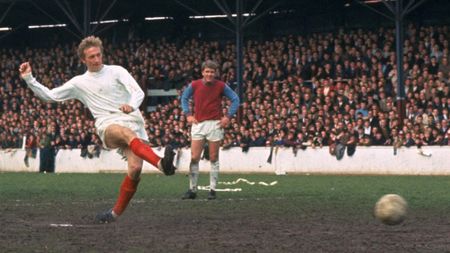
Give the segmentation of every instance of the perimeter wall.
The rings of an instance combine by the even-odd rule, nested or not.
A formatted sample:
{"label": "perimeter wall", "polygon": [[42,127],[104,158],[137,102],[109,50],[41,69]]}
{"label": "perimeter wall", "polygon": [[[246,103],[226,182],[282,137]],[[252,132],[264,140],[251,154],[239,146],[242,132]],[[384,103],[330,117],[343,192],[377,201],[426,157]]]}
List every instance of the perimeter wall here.
{"label": "perimeter wall", "polygon": [[[358,147],[354,155],[350,158],[347,154],[339,161],[328,153],[328,147],[313,149],[299,150],[295,156],[291,148],[279,148],[274,150],[271,163],[267,162],[270,152],[270,148],[260,147],[252,147],[246,154],[239,148],[220,151],[221,172],[234,173],[268,173],[283,174],[287,173],[322,174],[387,174],[410,175],[450,175],[450,147],[425,147],[421,150],[414,147],[398,149],[395,156],[392,147]],[[56,173],[77,173],[126,172],[126,163],[117,152],[102,150],[100,157],[91,159],[80,157],[80,150],[60,150],[56,157]],[[29,167],[26,167],[24,161],[25,151],[20,149],[0,150],[0,172],[10,171],[19,172],[39,172],[39,153],[36,159],[29,159]],[[190,149],[183,149],[179,151],[176,163],[179,169],[179,173],[186,173],[189,167],[190,155]],[[201,160],[200,170],[204,172],[209,171],[209,161]],[[145,163],[143,172],[158,172],[150,165]],[[156,150],[157,154],[163,155],[163,149]]]}

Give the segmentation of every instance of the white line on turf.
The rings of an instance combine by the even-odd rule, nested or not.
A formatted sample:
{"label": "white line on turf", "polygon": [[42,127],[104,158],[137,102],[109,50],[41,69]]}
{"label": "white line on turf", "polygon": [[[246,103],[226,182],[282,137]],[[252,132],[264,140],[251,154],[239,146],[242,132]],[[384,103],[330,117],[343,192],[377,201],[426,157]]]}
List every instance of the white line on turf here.
{"label": "white line on turf", "polygon": [[[237,192],[242,191],[242,188],[224,188],[220,189],[216,188],[216,191],[223,192]],[[210,186],[198,186],[198,190],[203,190],[208,191],[210,190]]]}
{"label": "white line on turf", "polygon": [[49,225],[52,227],[73,227],[73,225],[71,224],[66,223],[65,225],[64,223],[58,224],[53,224],[53,223]]}
{"label": "white line on turf", "polygon": [[[263,182],[264,181],[254,182],[250,181],[244,178],[237,178],[239,179],[229,182],[225,182],[219,181],[218,184],[227,185],[235,185],[242,182],[242,183],[246,183],[249,185],[254,185],[256,184],[264,186],[273,186],[277,184],[278,183],[277,181],[273,181],[269,183]],[[224,191],[233,192],[242,191],[242,188],[224,188],[222,189],[216,189],[216,191]],[[199,185],[198,190],[202,190],[209,191],[211,187],[207,186],[200,186]]]}

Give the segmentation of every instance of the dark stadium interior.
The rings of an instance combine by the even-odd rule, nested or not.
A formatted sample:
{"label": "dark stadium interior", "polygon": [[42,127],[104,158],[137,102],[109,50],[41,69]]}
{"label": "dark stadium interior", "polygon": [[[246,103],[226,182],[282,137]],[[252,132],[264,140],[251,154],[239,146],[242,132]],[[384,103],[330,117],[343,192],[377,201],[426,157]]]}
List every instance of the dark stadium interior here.
{"label": "dark stadium interior", "polygon": [[[169,0],[165,1],[151,0],[135,0],[131,1],[119,0],[112,1],[92,0],[79,1],[71,0],[60,1],[48,0],[0,0],[0,25],[13,28],[10,33],[1,33],[0,45],[36,44],[45,43],[45,37],[58,31],[29,31],[26,26],[31,25],[63,23],[69,24],[67,29],[59,29],[60,36],[65,40],[70,39],[77,40],[81,34],[67,14],[68,13],[77,20],[79,27],[83,28],[84,13],[89,13],[92,20],[99,20],[101,16],[104,20],[121,19],[128,19],[128,22],[111,25],[101,25],[101,33],[114,33],[125,36],[127,31],[132,27],[143,34],[150,37],[157,37],[163,35],[170,38],[191,37],[202,33],[204,38],[215,39],[234,38],[231,34],[224,29],[209,21],[188,19],[192,15],[224,14],[220,7],[210,0]],[[244,0],[243,5],[243,12],[249,12],[253,9],[256,16],[265,12],[278,11],[278,15],[267,15],[250,25],[245,31],[247,37],[268,38],[279,35],[331,31],[341,28],[357,28],[387,26],[394,26],[391,21],[357,2],[363,2],[363,0],[317,0],[313,1],[297,0]],[[450,2],[445,0],[430,0],[421,2],[420,7],[416,9],[405,18],[416,25],[424,25],[449,22]],[[218,0],[221,5],[232,12],[236,11],[236,1]],[[388,9],[379,1],[368,1],[376,3],[369,4],[371,8],[386,13]],[[144,22],[144,17],[174,17],[170,21]],[[233,27],[227,18],[215,20],[228,27]]]}

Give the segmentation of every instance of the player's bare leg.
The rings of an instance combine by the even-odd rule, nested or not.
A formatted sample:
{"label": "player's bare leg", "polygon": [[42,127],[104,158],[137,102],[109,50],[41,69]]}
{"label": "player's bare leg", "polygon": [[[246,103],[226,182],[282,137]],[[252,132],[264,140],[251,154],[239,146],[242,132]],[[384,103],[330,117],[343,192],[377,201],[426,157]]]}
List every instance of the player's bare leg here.
{"label": "player's bare leg", "polygon": [[142,170],[143,160],[137,156],[128,148],[123,151],[127,158],[128,166],[128,170],[126,175],[123,180],[119,191],[119,195],[115,204],[113,208],[103,213],[99,213],[96,217],[96,223],[108,223],[113,222],[124,212],[135,193],[140,180],[140,175]]}
{"label": "player's bare leg", "polygon": [[198,184],[199,170],[199,163],[202,151],[203,151],[205,141],[203,140],[192,140],[191,143],[191,160],[189,168],[190,169],[189,178],[190,183],[189,190],[184,194],[183,199],[195,199],[196,197]]}
{"label": "player's bare leg", "polygon": [[134,132],[128,128],[118,125],[113,124],[108,127],[105,132],[105,138],[106,146],[110,148],[125,148],[129,147],[132,152],[139,157],[144,160],[148,162],[154,166],[167,175],[173,175],[176,169],[173,162],[175,155],[171,146],[166,146],[165,153],[163,158],[159,157],[152,149],[152,148],[140,140]]}
{"label": "player's bare leg", "polygon": [[209,147],[210,165],[211,163],[210,174],[210,191],[208,195],[208,199],[211,200],[216,199],[216,188],[218,180],[219,172],[219,151],[221,142],[219,141],[209,141],[208,143]]}
{"label": "player's bare leg", "polygon": [[125,155],[126,155],[128,164],[128,171],[121,185],[118,198],[113,208],[105,212],[100,213],[96,216],[95,221],[97,223],[109,223],[115,221],[125,210],[137,189],[139,182],[143,164],[143,158],[144,158],[158,168],[166,173],[169,170],[164,170],[169,166],[173,166],[173,160],[174,156],[172,150],[166,147],[165,154],[165,158],[162,159],[154,153],[151,148],[139,140],[135,133],[128,128],[117,125],[110,125],[105,132],[105,143],[108,148],[122,148]]}

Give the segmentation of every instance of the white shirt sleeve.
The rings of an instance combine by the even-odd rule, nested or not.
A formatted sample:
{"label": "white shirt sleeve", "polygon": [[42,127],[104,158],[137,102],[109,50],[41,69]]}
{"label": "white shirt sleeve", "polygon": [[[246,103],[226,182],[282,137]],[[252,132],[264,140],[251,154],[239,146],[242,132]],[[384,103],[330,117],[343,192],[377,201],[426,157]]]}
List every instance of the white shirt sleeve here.
{"label": "white shirt sleeve", "polygon": [[50,90],[46,87],[40,83],[33,77],[31,73],[23,76],[23,78],[31,90],[41,99],[45,101],[56,102],[77,98],[74,91],[74,86],[72,82],[72,79],[67,82],[61,86]]}
{"label": "white shirt sleeve", "polygon": [[121,67],[120,68],[118,81],[126,88],[126,90],[132,95],[128,104],[133,107],[134,110],[138,110],[139,106],[140,106],[144,99],[145,94],[136,81],[127,70]]}

